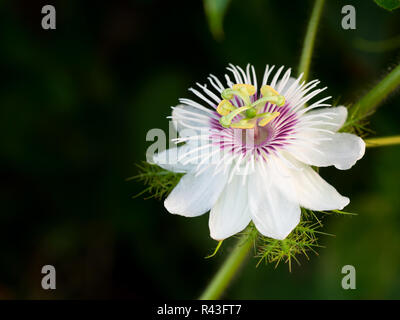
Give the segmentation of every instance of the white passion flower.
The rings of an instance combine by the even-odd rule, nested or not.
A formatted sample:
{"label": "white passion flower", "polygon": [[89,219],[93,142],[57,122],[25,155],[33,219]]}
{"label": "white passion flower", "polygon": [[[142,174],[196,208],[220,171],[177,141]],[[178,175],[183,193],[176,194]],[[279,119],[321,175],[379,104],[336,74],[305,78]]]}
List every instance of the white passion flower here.
{"label": "white passion flower", "polygon": [[201,90],[189,89],[200,99],[201,103],[188,99],[180,99],[181,104],[173,108],[172,119],[179,136],[176,142],[186,142],[183,146],[166,150],[154,156],[153,162],[168,170],[185,174],[166,199],[164,205],[170,213],[190,217],[198,216],[210,211],[209,222],[210,236],[217,240],[222,240],[243,230],[252,221],[260,233],[268,237],[281,240],[287,237],[300,221],[301,207],[317,211],[342,209],[349,204],[349,199],[339,194],[337,190],[323,179],[311,166],[321,167],[332,166],[342,170],[350,169],[365,153],[365,143],[359,136],[338,132],[347,118],[347,109],[343,106],[333,107],[324,102],[332,97],[325,97],[311,104],[310,100],[327,88],[316,89],[320,82],[316,80],[305,83],[301,76],[296,79],[290,77],[291,69],[283,73],[283,66],[272,76],[273,67],[267,66],[259,91],[254,67],[249,65],[244,69],[231,65],[227,68],[233,75],[233,80],[225,74],[226,86],[213,74],[208,78],[210,86],[197,84]]}

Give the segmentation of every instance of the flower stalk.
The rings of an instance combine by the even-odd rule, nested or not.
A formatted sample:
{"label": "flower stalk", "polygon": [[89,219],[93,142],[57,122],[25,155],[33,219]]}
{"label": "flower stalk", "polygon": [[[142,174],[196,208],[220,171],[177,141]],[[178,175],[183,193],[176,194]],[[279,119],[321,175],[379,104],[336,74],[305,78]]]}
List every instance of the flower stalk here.
{"label": "flower stalk", "polygon": [[199,298],[199,300],[214,300],[219,299],[233,278],[245,261],[254,243],[254,239],[257,233],[256,229],[249,227],[243,234],[237,242],[233,250],[225,261],[222,266],[213,278],[205,290]]}
{"label": "flower stalk", "polygon": [[371,90],[354,105],[350,110],[350,116],[354,117],[356,113],[356,118],[362,118],[371,114],[377,105],[389,95],[393,91],[400,86],[400,64],[395,68],[382,80]]}
{"label": "flower stalk", "polygon": [[377,147],[395,145],[399,145],[400,143],[400,135],[396,136],[392,136],[379,138],[373,138],[367,139],[365,140],[367,148],[368,147]]}
{"label": "flower stalk", "polygon": [[298,74],[304,73],[302,80],[307,81],[309,74],[310,65],[313,51],[320,18],[321,17],[325,0],[315,0],[314,6],[311,15],[308,25],[305,37],[301,56],[298,70]]}

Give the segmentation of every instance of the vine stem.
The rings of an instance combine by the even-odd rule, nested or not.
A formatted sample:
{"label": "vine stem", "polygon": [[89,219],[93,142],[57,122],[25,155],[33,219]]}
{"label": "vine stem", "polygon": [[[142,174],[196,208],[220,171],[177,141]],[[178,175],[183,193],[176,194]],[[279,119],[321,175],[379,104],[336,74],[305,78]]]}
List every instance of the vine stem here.
{"label": "vine stem", "polygon": [[214,300],[219,299],[235,275],[247,258],[250,251],[253,246],[255,236],[257,232],[255,228],[253,230],[249,230],[244,233],[237,242],[233,250],[223,264],[219,270],[215,275],[205,290],[200,297],[199,300]]}
{"label": "vine stem", "polygon": [[311,15],[308,25],[304,41],[300,60],[298,70],[298,74],[304,73],[302,80],[307,81],[309,74],[310,65],[316,37],[317,31],[325,0],[315,0],[314,6]]}
{"label": "vine stem", "polygon": [[367,139],[365,140],[367,148],[368,147],[377,147],[395,145],[399,145],[400,143],[400,135],[396,135],[398,136],[393,136],[378,138],[373,138]]}
{"label": "vine stem", "polygon": [[371,90],[356,103],[350,110],[351,113],[350,116],[360,118],[367,116],[372,112],[375,107],[400,85],[400,64],[395,68],[382,80]]}

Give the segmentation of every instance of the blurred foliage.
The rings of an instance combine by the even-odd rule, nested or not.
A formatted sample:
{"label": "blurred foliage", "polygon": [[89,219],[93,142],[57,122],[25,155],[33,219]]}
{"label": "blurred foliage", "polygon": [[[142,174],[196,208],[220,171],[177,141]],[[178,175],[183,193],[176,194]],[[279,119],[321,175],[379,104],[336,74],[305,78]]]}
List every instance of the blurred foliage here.
{"label": "blurred foliage", "polygon": [[387,51],[395,50],[399,48],[400,48],[400,36],[398,35],[394,37],[392,37],[392,38],[379,41],[371,41],[360,38],[356,38],[355,41],[354,46],[359,49],[364,51],[371,52],[381,53]]}
{"label": "blurred foliage", "polygon": [[[126,182],[126,178],[138,174],[135,164],[145,160],[147,130],[154,128],[168,129],[167,117],[180,97],[194,97],[186,90],[196,82],[204,83],[209,73],[222,76],[229,61],[239,65],[254,64],[260,78],[266,63],[297,66],[311,1],[294,1],[282,16],[282,2],[257,0],[246,2],[232,1],[224,19],[224,38],[217,43],[210,34],[201,1],[187,1],[175,7],[165,1],[147,0],[90,3],[74,0],[52,2],[57,11],[57,30],[41,30],[41,8],[45,1],[1,1],[0,10],[0,66],[2,73],[0,92],[0,205],[0,238],[2,257],[0,268],[0,298],[76,298],[196,298],[225,258],[234,241],[226,240],[214,258],[203,259],[217,244],[209,238],[208,215],[188,219],[167,213],[160,201],[132,197],[144,189],[142,183]],[[291,274],[285,265],[256,268],[257,260],[251,259],[227,293],[226,298],[269,299],[400,298],[400,249],[399,147],[369,148],[364,158],[348,172],[322,167],[320,174],[352,201],[346,210],[358,212],[357,216],[330,215],[325,218],[323,231],[336,237],[320,235],[318,256],[299,258],[301,265],[293,264]],[[379,42],[397,36],[400,29],[399,9],[390,13],[381,9],[371,1],[327,1],[317,41],[311,77],[317,77],[339,104],[351,104],[362,95],[398,61],[398,51],[370,52],[353,46],[356,37]],[[394,95],[381,106],[370,120],[369,128],[381,136],[399,134],[399,97]],[[41,266],[52,263],[57,269],[57,288],[54,292],[41,290]],[[343,290],[340,285],[342,265],[353,264],[357,272],[357,290]],[[341,30],[341,6],[353,4],[357,11],[357,30]]]}
{"label": "blurred foliage", "polygon": [[387,10],[391,11],[400,7],[400,0],[374,0],[378,5]]}
{"label": "blurred foliage", "polygon": [[216,40],[221,40],[223,36],[223,19],[227,9],[231,0],[203,0],[204,7],[208,22],[210,30]]}

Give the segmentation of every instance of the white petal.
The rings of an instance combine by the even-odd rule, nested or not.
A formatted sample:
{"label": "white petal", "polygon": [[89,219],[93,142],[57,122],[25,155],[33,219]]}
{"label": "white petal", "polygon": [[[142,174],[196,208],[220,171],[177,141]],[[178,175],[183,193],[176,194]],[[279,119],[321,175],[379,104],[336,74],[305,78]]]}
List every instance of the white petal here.
{"label": "white petal", "polygon": [[180,157],[191,150],[191,145],[188,143],[184,145],[176,148],[167,149],[153,156],[153,162],[159,166],[169,171],[180,173],[184,173],[189,171],[193,169],[194,165],[193,163],[183,164]]}
{"label": "white petal", "polygon": [[[210,127],[210,121],[212,118],[210,111],[205,108],[200,106],[197,108],[193,106],[189,105],[178,105],[173,108],[172,117],[173,123],[175,128],[181,137],[188,137],[201,134],[202,132],[205,133]],[[198,108],[204,108],[204,110]]]}
{"label": "white petal", "polygon": [[286,192],[277,183],[281,183],[268,164],[265,171],[261,169],[262,164],[258,163],[256,170],[257,174],[254,174],[249,177],[249,206],[252,219],[259,232],[268,237],[281,240],[287,237],[290,232],[295,228],[300,221],[300,216],[301,212],[298,203],[294,202],[287,193],[293,192],[290,185],[286,185]]}
{"label": "white petal", "polygon": [[222,240],[231,236],[243,230],[249,223],[251,219],[248,207],[248,198],[247,185],[243,186],[242,183],[242,176],[238,175],[235,175],[231,182],[227,184],[217,201],[210,211],[209,223],[210,233],[211,237],[216,240]]}
{"label": "white petal", "polygon": [[343,126],[347,118],[348,112],[347,108],[343,106],[338,107],[322,108],[305,113],[301,120],[303,119],[307,121],[312,127],[325,129],[336,132]]}
{"label": "white petal", "polygon": [[306,143],[300,146],[290,148],[290,153],[299,160],[307,164],[322,167],[334,165],[337,169],[345,170],[350,169],[358,160],[362,158],[365,152],[365,142],[359,137],[355,135],[347,133],[335,133],[334,135],[330,135],[325,137],[332,139],[327,141],[319,141],[318,144]]}
{"label": "white petal", "polygon": [[279,80],[276,86],[276,89],[280,94],[285,96],[293,84],[298,79],[291,77],[285,82],[287,83],[283,83],[282,80]]}
{"label": "white petal", "polygon": [[211,167],[198,176],[192,173],[188,173],[182,177],[178,184],[167,198],[164,203],[165,208],[172,214],[177,214],[188,217],[198,216],[210,210],[217,200],[226,184],[227,178],[225,174],[219,173],[214,176],[213,175],[215,167]]}
{"label": "white petal", "polygon": [[295,187],[298,200],[301,206],[308,209],[320,211],[327,210],[334,210],[336,209],[341,210],[349,204],[349,198],[340,195],[336,189],[319,176],[320,175],[307,165],[303,165],[303,170],[290,170],[293,178],[293,183]]}

